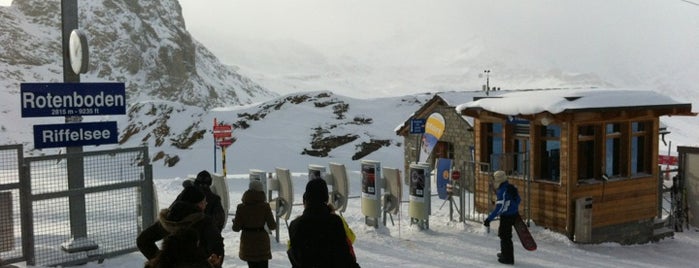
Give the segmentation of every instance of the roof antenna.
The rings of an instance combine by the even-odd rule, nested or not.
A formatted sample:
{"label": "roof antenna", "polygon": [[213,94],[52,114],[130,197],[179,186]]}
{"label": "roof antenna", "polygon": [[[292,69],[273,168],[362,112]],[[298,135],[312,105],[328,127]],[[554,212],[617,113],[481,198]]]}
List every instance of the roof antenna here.
{"label": "roof antenna", "polygon": [[487,96],[489,95],[489,91],[491,90],[489,84],[489,76],[490,70],[484,70],[484,72],[486,76],[486,83],[487,84],[483,85],[483,91],[485,91]]}

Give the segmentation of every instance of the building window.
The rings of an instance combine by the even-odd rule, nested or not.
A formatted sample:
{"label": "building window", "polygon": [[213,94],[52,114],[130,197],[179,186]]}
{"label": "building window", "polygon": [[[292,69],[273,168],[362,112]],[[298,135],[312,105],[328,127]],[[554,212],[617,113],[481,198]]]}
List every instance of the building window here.
{"label": "building window", "polygon": [[434,149],[434,157],[435,159],[439,158],[454,159],[454,148],[452,144],[448,142],[442,141],[438,141]]}
{"label": "building window", "polygon": [[623,176],[625,172],[622,172],[622,132],[620,123],[607,123],[605,129],[605,174],[609,177],[619,177]]}
{"label": "building window", "polygon": [[[500,169],[500,161],[497,161],[495,158],[491,159],[491,155],[503,153],[503,123],[484,123],[482,131],[483,141],[481,153],[480,157],[482,162],[489,162],[491,166],[491,170],[496,170]],[[481,171],[487,171],[486,169]]]}
{"label": "building window", "polygon": [[578,180],[596,179],[600,180],[605,175],[609,178],[621,179],[651,174],[651,145],[653,141],[652,130],[653,121],[641,121],[637,122],[606,122],[602,124],[586,125],[579,126],[577,139],[578,175]]}
{"label": "building window", "polygon": [[521,175],[526,174],[529,162],[527,157],[529,152],[529,141],[528,137],[519,136],[515,137],[514,144],[513,160],[512,175]]}
{"label": "building window", "polygon": [[513,144],[512,175],[523,175],[528,173],[529,159],[528,155],[530,151],[530,141],[529,137],[530,125],[529,121],[520,119],[514,121],[514,139]]}
{"label": "building window", "polygon": [[538,179],[558,182],[560,179],[560,142],[561,130],[559,125],[550,125],[546,126],[539,126],[537,135],[539,138],[539,174]]}
{"label": "building window", "polygon": [[640,174],[650,174],[651,172],[650,166],[651,154],[651,129],[652,123],[647,121],[642,122],[632,122],[631,125],[631,164],[631,174],[632,176]]}
{"label": "building window", "polygon": [[577,157],[578,161],[577,165],[578,171],[578,180],[583,180],[600,178],[600,166],[599,161],[594,161],[598,156],[597,144],[598,145],[596,140],[598,131],[596,125],[585,125],[578,127]]}

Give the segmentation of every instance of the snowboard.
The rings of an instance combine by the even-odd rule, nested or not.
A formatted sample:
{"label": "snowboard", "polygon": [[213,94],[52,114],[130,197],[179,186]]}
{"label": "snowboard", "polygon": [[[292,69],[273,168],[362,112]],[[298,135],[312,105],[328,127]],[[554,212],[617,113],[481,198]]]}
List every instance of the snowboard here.
{"label": "snowboard", "polygon": [[537,245],[521,216],[518,214],[515,220],[514,224],[514,228],[523,246],[526,250],[533,251],[537,249]]}

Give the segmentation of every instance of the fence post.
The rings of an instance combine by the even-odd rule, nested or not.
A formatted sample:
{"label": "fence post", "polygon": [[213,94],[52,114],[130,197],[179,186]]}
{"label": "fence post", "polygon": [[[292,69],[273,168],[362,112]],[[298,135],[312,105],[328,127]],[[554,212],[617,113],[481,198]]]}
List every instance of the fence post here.
{"label": "fence post", "polygon": [[154,203],[156,202],[154,192],[155,192],[153,180],[152,175],[152,167],[149,161],[148,148],[144,147],[143,157],[144,161],[144,170],[142,184],[141,198],[142,202],[142,223],[145,228],[155,222],[157,216],[158,210],[158,204]]}
{"label": "fence post", "polygon": [[21,163],[20,167],[20,208],[21,212],[22,252],[23,255],[27,264],[32,266],[36,265],[34,246],[34,231],[32,199],[31,182],[29,166],[28,166],[21,160],[17,163]]}

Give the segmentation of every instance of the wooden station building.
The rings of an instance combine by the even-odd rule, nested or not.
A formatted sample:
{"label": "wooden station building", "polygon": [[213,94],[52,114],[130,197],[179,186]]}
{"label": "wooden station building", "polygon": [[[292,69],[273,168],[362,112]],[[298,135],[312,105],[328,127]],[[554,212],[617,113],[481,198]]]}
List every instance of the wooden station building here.
{"label": "wooden station building", "polygon": [[505,92],[492,97],[482,97],[456,106],[457,113],[473,118],[473,137],[475,161],[486,163],[476,171],[475,194],[476,211],[487,213],[492,203],[489,184],[492,172],[499,169],[507,173],[510,182],[519,187],[523,200],[519,211],[523,217],[531,219],[539,226],[567,235],[571,240],[582,243],[617,242],[624,244],[644,243],[656,239],[660,214],[662,180],[658,163],[660,116],[697,116],[692,111],[691,103],[681,103],[654,91],[618,89],[554,89],[550,90],[528,90]]}

